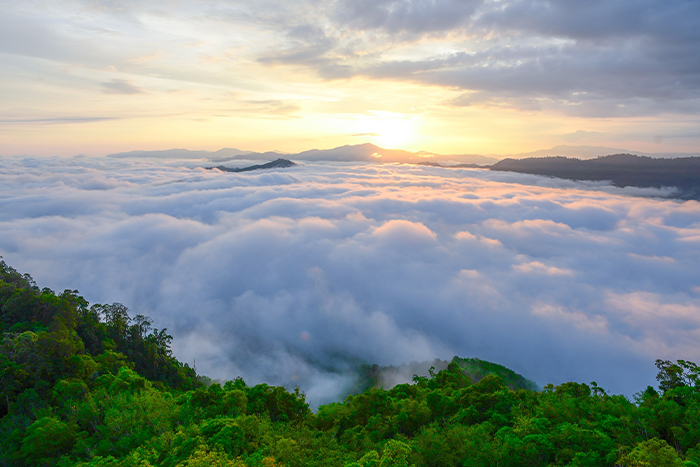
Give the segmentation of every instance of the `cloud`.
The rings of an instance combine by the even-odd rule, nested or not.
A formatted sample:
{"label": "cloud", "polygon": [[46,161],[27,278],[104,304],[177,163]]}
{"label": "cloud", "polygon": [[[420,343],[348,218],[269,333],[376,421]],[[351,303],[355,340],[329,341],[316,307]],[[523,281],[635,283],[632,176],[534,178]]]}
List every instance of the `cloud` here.
{"label": "cloud", "polygon": [[437,235],[421,223],[416,223],[404,220],[392,220],[387,222],[372,232],[372,237],[383,243],[399,249],[413,249],[432,244],[435,240]]}
{"label": "cloud", "polygon": [[530,262],[514,265],[513,269],[518,272],[527,274],[561,275],[570,276],[575,274],[572,270],[564,269],[552,266],[548,266],[541,262],[537,261]]}
{"label": "cloud", "polygon": [[[407,0],[355,1],[326,2],[332,14],[323,19],[327,27],[305,35],[304,41],[292,40],[293,47],[265,60],[308,66],[327,79],[349,78],[353,76],[414,82],[467,91],[450,103],[457,106],[478,106],[553,111],[582,117],[624,117],[665,113],[697,113],[700,97],[700,67],[695,59],[695,45],[700,37],[693,19],[700,14],[700,6],[680,0],[665,2],[659,0],[573,3],[565,1],[515,0],[496,2],[446,0],[436,1]],[[418,46],[421,42],[433,44],[436,51]],[[300,26],[293,26],[289,33],[292,38]]]}
{"label": "cloud", "polygon": [[126,80],[119,79],[115,79],[108,82],[101,83],[102,88],[104,93],[109,94],[119,94],[130,95],[143,93],[144,91]]}
{"label": "cloud", "polygon": [[633,197],[634,190],[510,173],[402,165],[313,162],[287,169],[238,174],[202,170],[199,161],[101,158],[0,158],[0,253],[14,268],[31,273],[39,284],[58,290],[77,288],[90,302],[122,302],[135,313],[147,314],[173,334],[175,355],[211,377],[302,387],[314,405],[335,399],[353,382],[347,371],[359,363],[398,364],[459,356],[481,358],[503,364],[542,384],[594,380],[611,392],[630,395],[654,383],[654,358],[700,360],[697,343],[699,299],[700,215],[698,203]]}
{"label": "cloud", "polygon": [[266,100],[264,101],[249,101],[244,103],[250,108],[245,108],[243,111],[250,113],[259,114],[263,113],[275,115],[287,115],[296,113],[302,108],[295,103],[281,100]]}
{"label": "cloud", "polygon": [[18,124],[27,123],[54,124],[61,124],[84,123],[99,122],[104,121],[115,120],[118,118],[112,117],[89,117],[67,116],[62,117],[48,118],[22,119],[0,119],[0,123],[10,124],[14,123]]}
{"label": "cloud", "polygon": [[[246,101],[285,101],[290,96],[304,102],[339,98],[334,86],[319,87],[319,78],[312,78],[314,91],[310,90],[308,70],[327,82],[362,77],[368,80],[402,81],[440,87],[445,91],[435,106],[470,106],[552,112],[580,117],[633,117],[642,115],[697,114],[700,107],[700,65],[695,53],[700,36],[695,19],[700,15],[699,3],[682,0],[630,0],[581,2],[533,0],[300,0],[292,2],[278,0],[201,3],[188,0],[168,5],[167,12],[157,3],[65,1],[52,2],[51,9],[33,1],[4,6],[0,21],[0,53],[24,58],[22,69],[38,68],[39,58],[54,64],[33,73],[51,78],[58,86],[84,90],[86,79],[101,84],[106,93],[128,94],[140,89],[126,80],[110,80],[104,70],[114,70],[149,81],[149,89],[184,89],[190,83],[202,89],[213,85],[246,95]],[[565,138],[572,141],[594,136],[577,132]],[[8,62],[2,69],[10,78],[14,69]],[[286,114],[297,110],[292,106],[276,112]],[[412,99],[423,107],[422,98],[416,95]],[[356,101],[359,94],[354,93],[348,99]],[[77,72],[85,66],[90,73]]]}
{"label": "cloud", "polygon": [[333,49],[335,42],[332,38],[327,36],[324,30],[320,27],[309,24],[303,24],[290,27],[287,32],[288,43],[284,50],[280,51],[278,50],[270,55],[262,57],[259,60],[264,63],[291,64],[305,63],[310,65],[325,64],[326,60],[322,59],[323,55]]}
{"label": "cloud", "polygon": [[408,0],[344,0],[337,2],[335,17],[338,22],[348,23],[354,27],[366,30],[382,29],[391,34],[402,33],[411,35],[416,34],[448,31],[464,25],[483,3],[483,0]]}
{"label": "cloud", "polygon": [[571,323],[577,328],[584,332],[601,333],[608,333],[608,324],[606,319],[599,315],[594,315],[590,316],[579,311],[573,310],[569,310],[562,306],[543,303],[534,303],[530,311],[533,315],[542,317],[546,319]]}
{"label": "cloud", "polygon": [[576,130],[575,132],[564,134],[558,135],[560,139],[571,142],[575,142],[592,139],[595,139],[606,135],[606,133],[594,131]]}

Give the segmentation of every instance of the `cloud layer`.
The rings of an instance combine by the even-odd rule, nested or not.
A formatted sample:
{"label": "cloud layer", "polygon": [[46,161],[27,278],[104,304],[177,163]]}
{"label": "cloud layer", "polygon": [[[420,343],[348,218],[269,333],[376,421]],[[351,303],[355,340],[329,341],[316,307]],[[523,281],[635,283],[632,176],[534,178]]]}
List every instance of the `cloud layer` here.
{"label": "cloud layer", "polygon": [[122,302],[135,313],[148,314],[173,334],[176,355],[210,377],[302,386],[314,404],[336,398],[351,381],[342,372],[359,363],[397,364],[434,358],[477,357],[503,364],[542,384],[594,380],[609,391],[630,395],[654,382],[654,358],[681,358],[700,361],[700,272],[700,204],[629,196],[640,192],[517,174],[398,165],[308,164],[284,170],[236,174],[202,170],[195,163],[82,158],[62,159],[0,158],[0,253],[14,268],[31,273],[40,285],[55,289],[76,288],[91,302]]}

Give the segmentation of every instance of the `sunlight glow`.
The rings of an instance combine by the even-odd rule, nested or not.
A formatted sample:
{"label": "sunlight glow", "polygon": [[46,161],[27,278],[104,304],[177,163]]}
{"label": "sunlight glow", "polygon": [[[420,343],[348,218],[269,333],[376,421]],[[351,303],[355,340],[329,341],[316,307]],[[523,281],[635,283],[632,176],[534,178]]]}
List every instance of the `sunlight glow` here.
{"label": "sunlight glow", "polygon": [[373,112],[375,115],[364,117],[362,120],[361,127],[368,130],[367,132],[372,143],[384,148],[415,149],[411,146],[417,141],[417,131],[418,125],[415,118],[401,114],[397,114],[390,112]]}

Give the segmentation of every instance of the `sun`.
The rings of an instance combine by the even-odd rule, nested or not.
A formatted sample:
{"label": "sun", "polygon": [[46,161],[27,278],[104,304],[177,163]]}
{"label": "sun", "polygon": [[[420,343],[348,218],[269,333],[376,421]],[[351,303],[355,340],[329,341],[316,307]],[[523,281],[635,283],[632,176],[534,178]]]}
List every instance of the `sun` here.
{"label": "sun", "polygon": [[371,142],[385,149],[409,149],[412,143],[416,140],[417,132],[417,123],[413,117],[402,114],[387,112],[377,112],[370,116],[363,118],[362,122],[363,134],[367,135]]}

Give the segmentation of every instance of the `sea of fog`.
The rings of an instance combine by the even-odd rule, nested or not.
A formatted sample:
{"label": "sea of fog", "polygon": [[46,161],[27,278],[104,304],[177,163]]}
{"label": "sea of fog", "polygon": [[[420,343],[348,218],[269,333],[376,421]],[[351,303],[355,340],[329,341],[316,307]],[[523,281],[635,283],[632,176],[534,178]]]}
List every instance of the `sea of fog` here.
{"label": "sea of fog", "polygon": [[293,168],[235,174],[204,170],[201,161],[136,160],[100,158],[17,158],[0,158],[0,253],[8,264],[54,290],[77,289],[90,303],[124,303],[134,313],[147,314],[174,336],[173,353],[203,374],[224,380],[241,376],[248,382],[301,387],[313,405],[338,399],[353,381],[346,372],[359,363],[396,364],[455,356],[476,357],[505,365],[542,385],[567,381],[596,382],[606,390],[630,396],[655,382],[655,358],[700,360],[700,202],[665,199],[670,190],[617,189],[602,183],[583,183],[477,169],[449,169],[404,165],[308,163]]}

